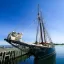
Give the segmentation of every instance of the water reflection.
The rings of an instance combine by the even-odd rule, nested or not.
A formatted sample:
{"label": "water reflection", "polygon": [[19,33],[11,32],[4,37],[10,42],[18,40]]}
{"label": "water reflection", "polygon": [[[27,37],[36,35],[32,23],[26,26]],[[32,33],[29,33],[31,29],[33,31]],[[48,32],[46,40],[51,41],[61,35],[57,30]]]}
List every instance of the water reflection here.
{"label": "water reflection", "polygon": [[31,56],[29,55],[25,55],[20,57],[16,59],[11,59],[4,61],[6,62],[0,63],[1,64],[55,64],[56,62],[56,55],[55,54],[49,57],[43,58],[38,58],[31,55]]}
{"label": "water reflection", "polygon": [[39,58],[32,56],[28,57],[30,56],[26,57],[28,58],[23,61],[22,60],[17,64],[56,64],[56,55],[55,54],[50,56],[49,56],[45,58]]}
{"label": "water reflection", "polygon": [[56,55],[55,54],[53,55],[45,58],[41,58],[39,59],[35,57],[34,62],[34,64],[56,64]]}

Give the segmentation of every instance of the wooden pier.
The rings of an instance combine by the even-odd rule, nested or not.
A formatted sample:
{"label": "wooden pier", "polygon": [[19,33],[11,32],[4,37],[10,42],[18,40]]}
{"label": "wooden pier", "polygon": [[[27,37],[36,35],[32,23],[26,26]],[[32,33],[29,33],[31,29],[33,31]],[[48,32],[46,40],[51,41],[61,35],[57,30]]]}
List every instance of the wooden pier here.
{"label": "wooden pier", "polygon": [[27,54],[29,49],[26,51],[26,48],[22,48],[22,50],[18,49],[13,47],[14,48],[0,48],[0,64],[4,64],[4,62],[9,60],[10,59],[16,59],[16,58],[21,56]]}

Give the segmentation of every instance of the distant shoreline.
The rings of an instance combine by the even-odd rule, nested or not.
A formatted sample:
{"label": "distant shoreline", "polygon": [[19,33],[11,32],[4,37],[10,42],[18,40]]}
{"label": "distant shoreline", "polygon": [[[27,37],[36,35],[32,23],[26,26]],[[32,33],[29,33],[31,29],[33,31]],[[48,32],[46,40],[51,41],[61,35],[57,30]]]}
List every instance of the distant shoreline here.
{"label": "distant shoreline", "polygon": [[64,44],[53,44],[56,45],[64,45]]}

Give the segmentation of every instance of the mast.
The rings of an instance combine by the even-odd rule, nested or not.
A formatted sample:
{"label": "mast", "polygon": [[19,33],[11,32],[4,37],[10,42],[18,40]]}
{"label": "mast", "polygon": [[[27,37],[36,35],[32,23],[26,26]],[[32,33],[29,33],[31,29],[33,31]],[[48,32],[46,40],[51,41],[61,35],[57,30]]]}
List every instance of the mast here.
{"label": "mast", "polygon": [[46,33],[44,23],[43,24],[42,12],[41,13],[41,18],[42,22],[43,32],[44,41],[46,44]]}
{"label": "mast", "polygon": [[46,42],[46,37],[45,28],[43,22],[42,23],[43,27],[44,39],[45,44]]}
{"label": "mast", "polygon": [[42,28],[42,23],[39,10],[39,3],[38,6],[38,19],[40,26],[40,34],[41,42],[43,45],[43,39]]}
{"label": "mast", "polygon": [[[40,39],[41,43],[40,41],[41,44],[46,44],[47,40],[47,35],[50,41],[51,42],[52,42],[51,39],[48,34],[45,28],[42,16],[42,13],[39,8],[39,3],[38,5],[38,24],[37,29],[36,40],[36,44],[38,44],[37,40],[38,34],[38,32],[40,32],[39,37],[40,35]],[[39,26],[39,30],[38,28]]]}

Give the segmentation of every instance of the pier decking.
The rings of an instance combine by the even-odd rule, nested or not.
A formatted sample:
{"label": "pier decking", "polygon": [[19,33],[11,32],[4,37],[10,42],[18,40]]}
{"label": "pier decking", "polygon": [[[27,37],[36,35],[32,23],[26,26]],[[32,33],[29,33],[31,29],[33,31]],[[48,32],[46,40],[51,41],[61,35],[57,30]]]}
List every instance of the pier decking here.
{"label": "pier decking", "polygon": [[12,47],[13,48],[0,48],[0,64],[3,62],[4,62],[9,59],[14,59],[23,55],[27,54],[29,49],[28,48],[26,52],[26,48],[24,48],[26,47],[22,48],[22,50]]}

